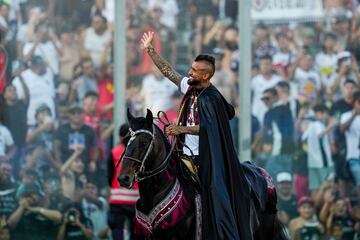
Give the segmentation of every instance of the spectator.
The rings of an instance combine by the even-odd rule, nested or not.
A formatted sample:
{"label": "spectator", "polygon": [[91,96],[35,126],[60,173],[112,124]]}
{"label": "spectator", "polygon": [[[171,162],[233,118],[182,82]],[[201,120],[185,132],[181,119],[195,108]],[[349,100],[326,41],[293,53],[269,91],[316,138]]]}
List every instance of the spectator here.
{"label": "spectator", "polygon": [[1,161],[0,162],[0,193],[1,191],[0,198],[0,216],[1,222],[3,218],[5,222],[6,222],[9,216],[15,211],[17,207],[16,192],[17,185],[13,182],[12,168],[11,164],[9,162]]}
{"label": "spectator", "polygon": [[9,84],[5,87],[3,96],[4,100],[4,104],[3,108],[4,114],[4,124],[9,130],[12,134],[13,139],[16,146],[16,152],[14,157],[12,160],[12,164],[14,167],[15,175],[17,176],[20,165],[24,157],[24,153],[23,151],[25,146],[27,127],[27,109],[29,102],[29,91],[20,74],[19,79],[21,84],[24,90],[24,99],[22,100],[19,99],[14,85]]}
{"label": "spectator", "polygon": [[44,207],[44,203],[42,200],[44,196],[39,186],[35,184],[25,184],[23,190],[20,194],[19,202],[19,206],[14,213],[10,216],[8,220],[8,224],[10,228],[15,229],[14,233],[16,239],[28,239],[31,235],[31,239],[55,239],[57,232],[57,224],[61,221],[62,215],[59,211],[51,209]]}
{"label": "spectator", "polygon": [[36,110],[35,117],[37,122],[34,126],[29,128],[26,140],[29,147],[35,148],[38,150],[36,156],[36,161],[33,165],[27,166],[36,170],[43,175],[53,167],[58,168],[57,164],[49,153],[53,151],[54,125],[51,118],[51,111],[49,107],[45,104],[39,106]]}
{"label": "spectator", "polygon": [[334,170],[332,156],[330,150],[329,133],[335,126],[338,122],[328,122],[329,118],[329,111],[327,107],[323,105],[317,105],[314,107],[315,117],[315,121],[311,122],[310,123],[305,131],[302,136],[302,140],[307,142],[308,150],[307,163],[308,161],[309,184],[309,190],[319,189],[322,183]]}
{"label": "spectator", "polygon": [[317,54],[315,58],[315,64],[316,70],[320,73],[321,77],[325,77],[326,78],[330,76],[336,71],[337,67],[337,59],[336,50],[337,38],[335,34],[331,33],[326,33],[324,37],[322,49],[322,51]]}
{"label": "spectator", "polygon": [[150,108],[155,114],[159,111],[165,111],[169,110],[172,106],[171,105],[171,97],[174,92],[178,90],[177,86],[166,79],[156,67],[157,66],[153,65],[153,73],[146,76],[143,80],[140,94],[143,99],[144,104],[145,108],[143,109]]}
{"label": "spectator", "polygon": [[221,49],[215,49],[214,48],[213,53],[215,56],[216,63],[215,67],[215,71],[214,75],[211,80],[212,82],[222,94],[228,102],[233,103],[235,99],[235,84],[232,78],[233,75],[230,69],[227,69],[223,67],[223,63],[222,62],[224,55]]}
{"label": "spectator", "polygon": [[278,211],[278,217],[282,223],[287,227],[290,221],[290,220],[295,218],[299,215],[298,214],[296,210],[297,200],[296,196],[293,194],[292,189],[292,185],[293,183],[291,173],[287,172],[281,172],[276,175],[277,188],[277,193],[278,201],[277,205]]}
{"label": "spectator", "polygon": [[326,225],[327,232],[330,234],[334,227],[334,225],[338,225],[342,234],[342,239],[354,239],[356,232],[359,232],[360,223],[350,215],[350,204],[348,199],[341,198],[331,202],[325,202],[321,210],[320,214],[320,218]]}
{"label": "spectator", "polygon": [[80,59],[79,50],[78,52],[79,46],[79,45],[72,27],[69,25],[65,24],[61,30],[60,41],[61,39],[61,55],[59,59],[60,63],[60,69],[59,76],[62,81],[70,82],[73,78],[73,70],[75,66],[79,63]]}
{"label": "spectator", "polygon": [[129,124],[122,124],[119,130],[119,145],[113,149],[108,159],[108,183],[111,188],[109,201],[110,207],[108,218],[108,224],[112,231],[112,236],[114,240],[124,240],[124,230],[126,226],[127,222],[129,222],[130,235],[132,235],[134,226],[132,219],[136,218],[135,217],[135,208],[136,202],[139,197],[138,186],[135,182],[133,189],[127,189],[121,186],[118,181],[117,178],[121,168],[121,161],[119,166],[117,166],[117,162],[125,150],[125,146],[126,146],[130,138],[129,133]]}
{"label": "spectator", "polygon": [[112,39],[111,33],[106,29],[107,25],[107,21],[104,16],[99,15],[95,15],[92,19],[92,23],[91,27],[87,28],[85,32],[81,35],[82,47],[82,52],[81,57],[90,57],[95,67],[95,68],[99,68],[101,63],[101,57],[103,50],[108,44]]}
{"label": "spectator", "polygon": [[340,131],[345,134],[347,152],[346,157],[350,171],[354,180],[359,200],[360,198],[360,174],[359,169],[360,162],[359,158],[360,154],[360,147],[359,149],[360,143],[360,91],[356,91],[353,96],[354,105],[352,110],[344,113],[341,115],[340,126]]}
{"label": "spectator", "polygon": [[[339,183],[339,187],[340,195],[343,197],[349,196],[351,187],[349,183],[351,182],[351,175],[349,172],[346,162],[346,142],[345,135],[340,130],[340,126],[337,126],[334,131],[334,135],[331,139],[331,146],[333,154],[333,158],[335,167],[335,173]],[[333,118],[340,120],[341,115],[346,112],[353,110],[353,94],[355,91],[357,86],[355,82],[351,80],[346,80],[342,88],[342,94],[343,98],[338,100],[332,105],[330,113]]]}
{"label": "spectator", "polygon": [[338,72],[336,72],[328,78],[324,84],[326,88],[328,96],[326,97],[331,101],[338,101],[341,97],[341,90],[346,80],[351,80],[358,84],[360,83],[360,75],[356,60],[352,57],[350,52],[341,52],[337,55],[338,63]]}
{"label": "spectator", "polygon": [[114,105],[114,87],[113,78],[114,70],[114,66],[113,62],[108,64],[103,65],[103,71],[100,72],[100,76],[98,84],[98,88],[99,98],[97,108],[97,112],[102,116],[103,124],[110,124],[110,121],[111,123],[113,118],[112,112]]}
{"label": "spectator", "polygon": [[97,135],[98,139],[100,137],[101,129],[101,123],[100,118],[96,113],[98,102],[98,94],[95,92],[90,91],[85,94],[83,101],[83,110],[84,108],[83,120],[84,124],[85,124],[93,129]]}
{"label": "spectator", "polygon": [[[43,59],[39,56],[34,56],[31,60],[31,67],[20,74],[24,82],[29,90],[29,105],[27,113],[27,123],[30,127],[36,124],[35,114],[37,107],[45,102],[51,110],[52,118],[55,118],[55,105],[54,101],[55,93],[54,80],[53,75],[50,70],[46,66],[46,64]],[[19,99],[25,99],[26,96],[19,77],[18,77],[13,80],[13,84],[16,88]]]}
{"label": "spectator", "polygon": [[81,159],[84,161],[86,172],[96,172],[96,162],[98,158],[98,150],[96,144],[96,136],[94,130],[88,126],[83,123],[83,108],[77,104],[73,104],[69,109],[69,123],[64,125],[60,126],[55,134],[54,147],[55,158],[58,163],[62,163],[71,156],[74,150],[77,145],[81,145],[84,149],[81,155]]}
{"label": "spectator", "polygon": [[72,200],[78,200],[79,196],[78,194],[84,187],[86,183],[87,179],[85,173],[85,166],[83,160],[81,159],[81,155],[84,150],[84,146],[80,145],[76,145],[73,153],[72,154],[61,167],[62,179],[61,178],[62,184],[62,188],[64,192],[64,196]]}
{"label": "spectator", "polygon": [[300,110],[300,104],[298,100],[290,96],[290,84],[284,81],[280,81],[276,86],[276,90],[279,97],[279,101],[283,104],[287,106],[290,110],[292,117],[292,118],[294,122],[297,118]]}
{"label": "spectator", "polygon": [[109,237],[108,233],[107,218],[107,212],[109,207],[105,198],[100,196],[99,195],[96,181],[90,178],[85,185],[85,189],[82,192],[81,197],[82,208],[84,212],[85,217],[91,220],[93,224],[93,239],[98,240]]}
{"label": "spectator", "polygon": [[61,51],[57,37],[52,31],[49,26],[43,23],[38,23],[40,24],[36,25],[34,30],[35,34],[35,38],[33,41],[25,43],[23,50],[24,62],[26,63],[31,60],[35,56],[39,56],[43,59],[46,64],[48,68],[55,77],[57,77],[59,73],[59,62]]}
{"label": "spectator", "polygon": [[[16,151],[16,147],[15,146],[14,141],[10,132],[7,127],[3,125],[3,121],[4,120],[0,119],[0,160],[6,161],[10,162],[11,158],[12,160]],[[3,117],[1,116],[0,116],[1,118]]]}
{"label": "spectator", "polygon": [[290,109],[284,105],[279,102],[277,93],[275,88],[271,88],[264,91],[263,95],[262,100],[265,104],[269,110],[266,113],[264,119],[264,123],[262,136],[264,137],[267,135],[271,136],[273,142],[273,146],[272,155],[276,156],[279,155],[289,155],[293,151],[294,147],[293,138],[294,140],[294,123],[291,114]]}
{"label": "spectator", "polygon": [[82,74],[73,84],[72,87],[73,95],[75,91],[76,93],[78,101],[82,101],[87,92],[91,91],[98,92],[96,72],[92,61],[91,58],[85,58],[81,60]]}
{"label": "spectator", "polygon": [[295,61],[296,57],[295,53],[291,50],[290,46],[290,42],[286,34],[284,33],[280,33],[275,36],[277,37],[276,38],[278,43],[278,49],[276,53],[274,54],[273,59],[273,66],[279,76],[284,80],[289,80],[289,72],[288,70],[291,64]]}
{"label": "spectator", "polygon": [[290,233],[291,239],[295,240],[314,239],[321,239],[321,234],[325,233],[324,228],[320,222],[316,219],[315,212],[315,208],[313,200],[309,197],[305,196],[298,200],[297,208],[299,213],[299,217],[291,220],[289,226]]}
{"label": "spectator", "polygon": [[274,87],[277,83],[281,81],[280,77],[272,72],[272,60],[271,56],[265,55],[260,60],[260,73],[251,80],[251,90],[253,93],[252,112],[262,125],[264,120],[264,116],[267,110],[267,107],[261,99],[263,92],[267,89]]}
{"label": "spectator", "polygon": [[[155,6],[150,10],[149,15],[149,28],[153,31],[157,32],[157,36],[159,41],[160,48],[160,52],[165,59],[169,59],[170,64],[175,64],[176,62],[177,56],[176,37],[175,33],[172,29],[167,27],[167,25],[163,24],[160,20],[161,16],[163,16],[165,12],[161,11],[163,6]],[[166,0],[164,1],[168,1],[170,0]]]}
{"label": "spectator", "polygon": [[85,217],[83,210],[79,204],[70,204],[65,211],[65,212],[56,240],[88,240],[92,239],[93,230],[93,226],[92,221]]}
{"label": "spectator", "polygon": [[161,9],[162,13],[162,15],[160,19],[161,24],[162,24],[171,29],[175,29],[177,25],[177,16],[179,12],[178,3],[176,0],[150,0],[148,3],[148,9],[152,9],[157,7]]}
{"label": "spectator", "polygon": [[269,30],[267,26],[263,24],[258,24],[255,29],[255,37],[253,45],[253,57],[255,58],[254,62],[261,65],[261,61],[263,57],[268,56],[272,58],[276,51],[275,47],[270,43],[270,35]]}

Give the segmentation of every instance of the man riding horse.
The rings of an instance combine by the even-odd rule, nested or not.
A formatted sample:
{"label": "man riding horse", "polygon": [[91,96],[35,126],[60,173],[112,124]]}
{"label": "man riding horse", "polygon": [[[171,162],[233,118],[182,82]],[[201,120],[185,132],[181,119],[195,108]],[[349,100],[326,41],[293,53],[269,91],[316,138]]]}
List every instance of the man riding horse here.
{"label": "man riding horse", "polygon": [[[258,189],[266,189],[269,185],[265,178],[260,175],[255,166],[248,164],[240,164],[235,151],[229,124],[229,120],[233,118],[235,113],[233,108],[210,81],[215,71],[215,61],[212,56],[203,54],[196,57],[188,73],[188,77],[184,77],[175,71],[157,52],[152,45],[154,32],[148,32],[143,35],[141,41],[148,54],[164,76],[177,85],[184,95],[179,113],[179,124],[170,124],[166,129],[166,134],[180,137],[185,144],[182,150],[184,155],[194,155],[195,165],[199,168],[198,174],[200,181],[200,190],[202,201],[202,235],[205,240],[220,239],[248,240],[254,238],[256,226],[260,224],[254,211],[267,201],[265,194],[258,194]],[[275,217],[276,209],[276,193],[271,211]],[[254,196],[257,201],[253,202]]]}

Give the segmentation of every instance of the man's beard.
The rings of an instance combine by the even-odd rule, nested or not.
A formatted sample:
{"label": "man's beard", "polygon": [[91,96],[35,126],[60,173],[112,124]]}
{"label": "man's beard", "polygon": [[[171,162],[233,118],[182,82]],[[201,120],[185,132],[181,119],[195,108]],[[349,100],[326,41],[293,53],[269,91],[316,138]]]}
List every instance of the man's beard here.
{"label": "man's beard", "polygon": [[200,81],[193,78],[189,78],[187,82],[189,84],[187,85],[193,86],[197,86],[200,82]]}

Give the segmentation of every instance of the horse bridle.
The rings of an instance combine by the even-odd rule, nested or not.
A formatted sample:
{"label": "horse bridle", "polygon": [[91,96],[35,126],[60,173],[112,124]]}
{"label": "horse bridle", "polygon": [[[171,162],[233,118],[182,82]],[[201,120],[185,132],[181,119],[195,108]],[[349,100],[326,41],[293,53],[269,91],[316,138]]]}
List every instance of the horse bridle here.
{"label": "horse bridle", "polygon": [[[149,156],[153,148],[155,136],[155,126],[153,123],[152,128],[152,132],[148,130],[144,129],[140,129],[133,131],[130,127],[129,129],[130,135],[131,137],[127,145],[127,147],[135,140],[137,135],[142,134],[147,134],[151,136],[151,141],[144,155],[141,160],[139,159],[128,156],[125,155],[125,150],[122,159],[126,159],[137,162],[137,163],[142,164],[141,165],[139,169],[135,174],[135,180],[139,182],[146,179],[156,175],[165,170],[167,166],[169,161],[168,161],[175,147],[176,143],[175,139],[172,144],[170,152],[168,154],[165,159],[156,169],[148,171],[145,170],[145,163]],[[142,177],[139,176],[141,175]]]}

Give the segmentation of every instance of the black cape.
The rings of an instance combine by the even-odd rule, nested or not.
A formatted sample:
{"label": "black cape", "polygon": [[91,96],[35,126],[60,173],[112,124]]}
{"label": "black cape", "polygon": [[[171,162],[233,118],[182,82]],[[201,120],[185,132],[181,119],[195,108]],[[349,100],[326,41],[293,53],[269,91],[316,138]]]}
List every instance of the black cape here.
{"label": "black cape", "polygon": [[198,97],[198,107],[200,126],[199,142],[200,174],[203,214],[203,239],[210,240],[221,240],[225,239],[244,240],[252,240],[254,234],[252,229],[256,228],[259,223],[256,212],[260,209],[265,209],[266,199],[265,193],[267,188],[265,179],[260,176],[254,165],[250,163],[244,164],[240,164],[233,144],[229,121],[235,114],[235,110],[225,99],[215,87],[212,85],[200,93]]}

